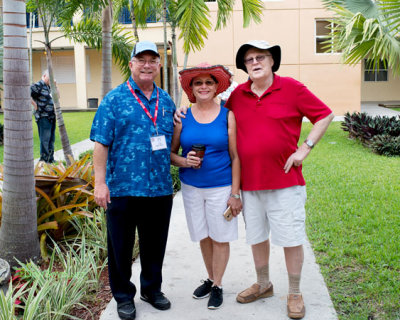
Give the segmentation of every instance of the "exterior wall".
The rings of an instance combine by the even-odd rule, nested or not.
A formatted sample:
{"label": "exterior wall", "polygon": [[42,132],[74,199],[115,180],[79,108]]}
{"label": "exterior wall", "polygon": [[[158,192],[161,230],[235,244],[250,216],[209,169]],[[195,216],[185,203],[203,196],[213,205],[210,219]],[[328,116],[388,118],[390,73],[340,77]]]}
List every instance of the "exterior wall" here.
{"label": "exterior wall", "polygon": [[361,100],[364,102],[373,102],[371,101],[383,102],[400,101],[400,76],[394,77],[390,69],[388,75],[388,81],[376,82],[372,82],[364,81],[364,66],[362,66],[361,85]]}

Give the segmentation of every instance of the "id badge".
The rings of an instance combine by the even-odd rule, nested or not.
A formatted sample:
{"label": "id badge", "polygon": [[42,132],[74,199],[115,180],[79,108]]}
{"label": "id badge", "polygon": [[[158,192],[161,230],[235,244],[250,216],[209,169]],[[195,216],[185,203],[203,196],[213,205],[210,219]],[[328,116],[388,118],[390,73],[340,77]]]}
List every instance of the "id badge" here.
{"label": "id badge", "polygon": [[166,140],[165,135],[157,135],[159,136],[154,136],[150,138],[152,149],[152,151],[155,151],[165,149],[167,148]]}

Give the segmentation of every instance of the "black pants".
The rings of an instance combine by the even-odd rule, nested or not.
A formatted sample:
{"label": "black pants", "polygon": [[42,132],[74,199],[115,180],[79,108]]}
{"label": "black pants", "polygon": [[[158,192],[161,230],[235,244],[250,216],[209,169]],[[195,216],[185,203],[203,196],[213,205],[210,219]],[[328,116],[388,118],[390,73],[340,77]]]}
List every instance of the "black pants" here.
{"label": "black pants", "polygon": [[40,117],[37,121],[38,130],[40,142],[40,161],[43,161],[47,163],[51,163],[54,162],[54,152],[55,134],[56,120],[54,119],[49,120],[48,117]]}
{"label": "black pants", "polygon": [[149,293],[161,290],[162,276],[162,267],[167,240],[172,206],[172,195],[158,197],[112,197],[107,212],[108,256],[108,263],[110,284],[111,290],[115,299],[118,303],[126,301],[132,301],[136,293],[136,287],[130,280],[131,276],[132,254],[135,238],[135,229],[138,228],[141,269],[140,281],[142,293]]}

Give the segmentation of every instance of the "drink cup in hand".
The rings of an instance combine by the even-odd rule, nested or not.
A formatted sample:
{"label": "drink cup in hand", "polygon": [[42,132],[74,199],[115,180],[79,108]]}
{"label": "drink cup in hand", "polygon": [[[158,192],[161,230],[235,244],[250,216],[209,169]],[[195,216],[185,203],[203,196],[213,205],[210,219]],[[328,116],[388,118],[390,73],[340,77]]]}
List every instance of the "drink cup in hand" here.
{"label": "drink cup in hand", "polygon": [[196,152],[195,156],[200,158],[200,164],[192,168],[196,169],[200,169],[201,167],[205,152],[205,145],[201,144],[195,144],[193,145],[192,146],[192,151],[194,151]]}

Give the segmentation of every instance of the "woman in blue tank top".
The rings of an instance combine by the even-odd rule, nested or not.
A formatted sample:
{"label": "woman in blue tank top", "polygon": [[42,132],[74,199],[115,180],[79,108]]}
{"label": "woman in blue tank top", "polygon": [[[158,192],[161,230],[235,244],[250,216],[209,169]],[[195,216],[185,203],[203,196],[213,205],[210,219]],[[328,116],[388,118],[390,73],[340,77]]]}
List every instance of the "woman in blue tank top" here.
{"label": "woman in blue tank top", "polygon": [[[231,73],[221,65],[211,66],[206,63],[193,68],[185,69],[180,72],[181,85],[193,105],[188,111],[186,117],[182,119],[182,123],[177,123],[172,140],[171,151],[171,161],[173,165],[180,167],[180,175],[184,205],[188,228],[192,241],[199,241],[208,277],[193,293],[193,298],[200,299],[209,297],[208,309],[218,309],[223,302],[222,278],[229,260],[229,242],[237,239],[238,235],[237,226],[237,216],[243,207],[240,198],[240,164],[236,146],[236,123],[233,113],[219,105],[214,98],[230,86]],[[233,216],[231,220],[225,218],[224,213],[229,206]],[[178,154],[181,145],[183,154]]]}

